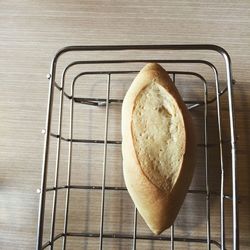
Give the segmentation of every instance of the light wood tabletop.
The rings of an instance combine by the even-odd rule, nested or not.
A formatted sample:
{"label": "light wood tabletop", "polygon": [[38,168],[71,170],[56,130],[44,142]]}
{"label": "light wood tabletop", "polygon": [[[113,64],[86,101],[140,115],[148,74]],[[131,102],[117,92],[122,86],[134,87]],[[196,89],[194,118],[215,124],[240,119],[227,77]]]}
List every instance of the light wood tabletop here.
{"label": "light wood tabletop", "polygon": [[[44,135],[40,131],[45,128],[48,93],[48,80],[46,76],[49,72],[50,63],[57,50],[69,45],[137,45],[168,44],[216,44],[226,49],[231,57],[233,66],[235,115],[236,119],[239,208],[240,243],[241,249],[250,249],[250,152],[248,147],[250,139],[250,0],[229,1],[186,1],[145,0],[137,1],[61,1],[19,1],[0,1],[0,78],[1,82],[0,119],[0,250],[35,249],[38,217],[39,195],[36,190],[40,188],[43,154]],[[73,190],[71,196],[68,231],[83,232],[99,233],[101,191]],[[74,147],[72,177],[75,185],[101,185],[103,145],[76,144]],[[133,204],[127,192],[122,191],[106,192],[104,233],[133,234]],[[195,197],[188,193],[189,198],[185,202],[176,223],[175,237],[206,238],[206,225],[205,196]],[[76,113],[75,136],[85,135],[86,139],[96,139],[103,138],[105,113],[103,109],[94,109],[86,105],[75,105]],[[108,145],[107,186],[124,186],[122,174],[120,145]],[[78,81],[83,83],[87,79],[91,85],[78,84],[76,88],[85,97],[105,98],[106,89],[99,84],[107,81],[104,76],[93,77],[89,76]],[[128,77],[118,75],[113,78],[110,97],[122,99],[135,74]],[[67,249],[98,249],[100,238],[88,238],[68,237]],[[120,140],[120,105],[112,105],[110,113],[110,140]],[[211,238],[220,241],[219,208],[219,199],[215,197],[211,202]],[[210,163],[211,190],[219,191],[219,185],[216,150],[209,151]],[[105,238],[103,249],[132,249],[132,240]],[[169,241],[153,241],[137,240],[137,249],[171,249]],[[59,192],[56,234],[63,231],[65,190]],[[68,144],[62,144],[60,181],[60,185],[65,185],[67,164]],[[47,201],[44,235],[44,242],[49,241],[52,192],[47,195]],[[231,220],[232,210],[230,201],[225,201],[226,214],[225,219],[228,225],[226,232],[227,249],[231,249]],[[197,87],[189,88],[198,81],[179,77],[179,83],[184,94],[198,94]],[[204,167],[198,167],[191,187],[204,188]],[[177,241],[174,249],[206,249],[207,245]],[[212,105],[208,130],[213,139],[216,119],[215,115],[216,108]],[[199,132],[203,123],[201,109],[194,112],[196,128]],[[140,216],[138,216],[138,234],[144,235],[150,233]],[[225,114],[225,137],[229,137],[227,125],[227,101],[222,98],[222,108]],[[51,141],[51,167],[55,164],[56,139]],[[170,53],[168,58],[158,52],[149,54],[155,58],[174,59],[176,54]],[[228,170],[225,192],[231,193],[231,176]],[[144,53],[120,55],[129,58],[143,58]],[[109,59],[109,54],[95,54],[94,60]],[[48,186],[53,186],[54,174],[49,169]],[[221,58],[212,55],[213,62],[219,67]],[[203,154],[199,153],[197,162],[203,164]],[[82,58],[93,59],[93,55],[83,53]],[[208,74],[208,83],[214,83],[212,74]],[[230,164],[230,153],[225,158],[225,164]],[[56,245],[56,249],[61,249],[62,237]],[[69,74],[69,80],[79,68]],[[52,125],[52,130],[56,128],[56,118]],[[199,72],[208,73],[201,66]],[[163,236],[171,236],[168,229]],[[185,89],[185,81],[189,82],[189,87]],[[144,64],[137,64],[136,71]],[[199,59],[203,59],[201,54],[198,54]],[[66,124],[65,133],[69,132]],[[179,53],[180,59],[185,56]],[[100,64],[97,69],[103,69]],[[184,64],[183,69],[189,69]],[[89,71],[92,66],[86,66]],[[58,94],[54,100],[59,100]],[[212,244],[212,249],[218,248]],[[170,65],[169,70],[175,69]]]}

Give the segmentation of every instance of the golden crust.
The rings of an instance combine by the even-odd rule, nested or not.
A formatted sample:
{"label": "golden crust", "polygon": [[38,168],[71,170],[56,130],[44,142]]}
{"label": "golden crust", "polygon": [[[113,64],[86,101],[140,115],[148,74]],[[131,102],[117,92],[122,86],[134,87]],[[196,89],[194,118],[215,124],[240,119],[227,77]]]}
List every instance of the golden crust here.
{"label": "golden crust", "polygon": [[[123,170],[125,182],[129,193],[139,212],[149,227],[155,234],[159,234],[172,225],[177,215],[182,204],[191,181],[193,175],[196,143],[195,142],[192,121],[191,117],[182,99],[167,73],[160,65],[151,62],[144,67],[134,80],[124,99],[122,109],[122,138]],[[150,84],[153,80],[162,86],[174,98],[183,117],[186,140],[183,141],[181,146],[184,148],[184,155],[182,164],[178,170],[178,176],[170,192],[159,188],[150,181],[144,173],[138,160],[134,145],[134,140],[131,127],[134,107],[136,98],[139,95],[140,91]]]}

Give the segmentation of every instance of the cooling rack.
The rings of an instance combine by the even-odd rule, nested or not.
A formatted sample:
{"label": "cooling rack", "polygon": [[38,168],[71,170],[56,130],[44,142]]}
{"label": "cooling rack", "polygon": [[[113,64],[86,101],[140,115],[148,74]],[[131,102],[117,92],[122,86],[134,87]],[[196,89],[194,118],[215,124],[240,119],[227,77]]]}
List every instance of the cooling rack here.
{"label": "cooling rack", "polygon": [[[153,249],[180,249],[179,243],[184,244],[181,249],[187,249],[187,243],[190,249],[235,249],[239,249],[236,161],[236,143],[233,98],[232,99],[233,83],[230,57],[224,49],[215,45],[134,45],[130,46],[71,46],[63,48],[54,56],[48,76],[49,82],[49,91],[46,127],[43,131],[45,138],[42,170],[41,187],[38,191],[40,195],[37,236],[37,249]],[[112,89],[116,89],[119,81],[112,82],[115,76],[122,76],[123,81],[130,83],[132,78],[142,67],[146,62],[155,62],[165,65],[170,65],[174,69],[168,71],[174,83],[180,91],[182,87],[178,85],[178,79],[194,78],[193,82],[199,82],[201,89],[201,98],[195,94],[193,99],[183,99],[191,112],[198,111],[197,125],[201,128],[201,140],[197,146],[202,153],[201,170],[204,174],[204,188],[193,184],[187,194],[192,194],[204,198],[204,214],[202,214],[205,226],[205,236],[182,233],[190,230],[182,227],[181,220],[172,226],[168,233],[156,237],[148,232],[141,233],[138,226],[140,218],[135,207],[129,215],[133,225],[125,232],[112,232],[105,229],[105,216],[108,192],[127,193],[126,187],[118,184],[110,185],[106,182],[107,176],[109,157],[108,147],[113,145],[119,148],[121,144],[121,139],[110,136],[112,124],[120,124],[120,119],[111,119],[111,107],[121,107],[123,95],[117,97],[111,93]],[[70,210],[72,210],[71,197],[74,190],[91,192],[98,192],[98,209],[93,213],[98,215],[98,230],[87,229],[81,232],[69,230]],[[97,152],[103,161],[99,163],[100,177],[97,182],[92,183],[88,178],[86,183],[82,182],[74,183],[72,171],[74,164],[73,157],[75,146],[80,144],[89,145],[97,145],[103,149]],[[89,136],[86,132],[84,137],[76,137],[74,132],[79,124],[80,116],[76,115],[76,105],[81,105],[88,114],[101,114],[101,118],[97,121],[90,119],[86,122],[90,128],[95,127],[102,131],[102,137],[98,131],[96,136]],[[103,89],[102,96],[95,96],[95,91],[90,92],[90,97],[77,91],[77,86],[81,77],[99,78]],[[213,175],[209,161],[211,147],[217,152],[218,156],[217,162],[219,174],[219,190],[213,190],[212,183]],[[212,72],[213,78],[208,81],[205,75],[195,70],[186,70],[186,65],[193,67],[199,65],[206,67]],[[215,115],[213,133],[208,129],[209,110],[210,106],[214,111]],[[62,144],[67,146],[66,174],[62,178],[62,157],[66,157],[62,151]],[[222,56],[219,69],[208,59],[210,54]],[[212,212],[211,198],[218,199],[219,206],[216,214]],[[63,211],[63,217],[60,222],[62,226],[61,231],[57,232],[56,227],[58,219],[59,209]],[[112,239],[124,240],[129,243],[113,246]],[[231,184],[228,193],[225,192],[225,182],[229,179]],[[192,84],[188,85],[184,80],[184,87],[193,94]],[[70,245],[71,238],[81,241],[77,246]],[[174,58],[179,53],[187,53],[187,58]],[[90,238],[95,239],[95,244],[83,244]],[[54,157],[53,170],[50,170],[50,157]],[[216,143],[210,143],[210,137],[217,137]],[[219,73],[224,76],[224,87],[219,77]],[[152,245],[156,242],[165,242],[159,247]],[[81,196],[82,201],[87,204],[90,200]],[[69,132],[64,136],[63,132],[64,125]],[[105,239],[111,239],[109,245],[105,246]],[[62,61],[66,55],[70,55],[67,62]],[[227,120],[223,119],[222,112],[227,113]],[[140,242],[152,242],[149,244],[139,246]],[[91,210],[87,219],[91,223]],[[52,150],[52,139],[55,144],[55,150]],[[82,213],[73,215],[80,219]],[[92,88],[91,82],[84,88]],[[225,169],[229,169],[229,174],[225,176]],[[78,71],[70,72],[76,66]],[[45,221],[49,221],[49,226],[45,226]],[[64,202],[59,201],[59,196],[63,198]],[[121,161],[119,166],[119,170],[123,167]],[[88,112],[85,107],[92,107]],[[68,115],[63,114],[68,108]],[[187,212],[183,217],[190,217]],[[52,127],[54,118],[56,126]],[[80,70],[79,66],[87,67]],[[56,94],[59,99],[56,104]],[[71,83],[67,89],[67,82]],[[226,122],[228,129],[224,129]],[[89,163],[87,167],[94,167]],[[121,85],[119,88],[128,88]],[[193,56],[197,54],[199,59]],[[214,230],[218,233],[213,235]],[[88,57],[83,56],[88,53]],[[72,77],[70,81],[68,75]],[[49,182],[52,177],[53,181]]]}

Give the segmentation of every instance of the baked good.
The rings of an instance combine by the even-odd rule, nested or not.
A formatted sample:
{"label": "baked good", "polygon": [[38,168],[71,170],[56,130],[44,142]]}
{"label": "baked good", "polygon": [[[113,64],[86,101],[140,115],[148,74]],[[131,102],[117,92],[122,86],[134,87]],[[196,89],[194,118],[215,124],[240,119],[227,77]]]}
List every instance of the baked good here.
{"label": "baked good", "polygon": [[129,193],[139,212],[153,233],[159,234],[166,229],[171,226],[175,219],[183,202],[192,178],[195,164],[195,153],[196,145],[194,131],[191,116],[177,89],[171,80],[168,74],[160,65],[153,63],[149,63],[141,70],[134,80],[126,94],[123,102],[122,111],[122,140],[123,170],[125,182]]}

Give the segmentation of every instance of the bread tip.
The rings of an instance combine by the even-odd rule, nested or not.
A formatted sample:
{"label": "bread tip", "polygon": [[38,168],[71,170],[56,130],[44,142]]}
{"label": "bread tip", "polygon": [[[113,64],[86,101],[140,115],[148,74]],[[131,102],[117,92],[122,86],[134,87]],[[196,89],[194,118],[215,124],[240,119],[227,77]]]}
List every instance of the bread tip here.
{"label": "bread tip", "polygon": [[156,229],[151,229],[155,236],[156,235],[157,236],[161,234],[165,229],[160,229],[154,230]]}
{"label": "bread tip", "polygon": [[157,69],[162,69],[162,67],[158,64],[154,62],[150,62],[146,64],[142,70],[142,71],[146,70]]}

